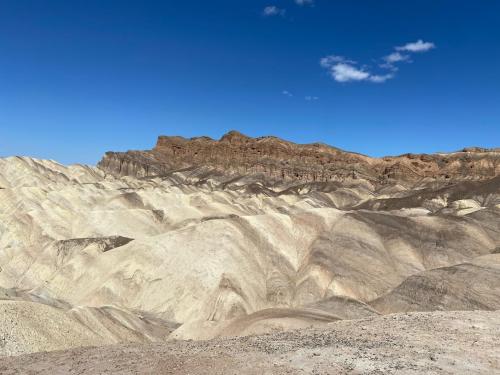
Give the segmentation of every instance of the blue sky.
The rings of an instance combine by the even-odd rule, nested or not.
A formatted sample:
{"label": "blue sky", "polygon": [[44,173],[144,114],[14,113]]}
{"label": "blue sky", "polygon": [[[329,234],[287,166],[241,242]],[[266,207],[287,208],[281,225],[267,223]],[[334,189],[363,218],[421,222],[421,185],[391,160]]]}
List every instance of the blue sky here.
{"label": "blue sky", "polygon": [[467,146],[499,147],[500,140],[500,2],[491,0],[475,1],[445,0],[317,0],[313,2],[288,0],[151,1],[103,0],[5,0],[0,2],[0,156],[23,155],[55,159],[64,163],[96,163],[106,150],[151,149],[159,134],[191,136],[208,135],[217,138],[229,130],[235,129],[252,136],[275,135],[301,143],[320,141],[342,148],[376,156],[415,152],[451,151]]}

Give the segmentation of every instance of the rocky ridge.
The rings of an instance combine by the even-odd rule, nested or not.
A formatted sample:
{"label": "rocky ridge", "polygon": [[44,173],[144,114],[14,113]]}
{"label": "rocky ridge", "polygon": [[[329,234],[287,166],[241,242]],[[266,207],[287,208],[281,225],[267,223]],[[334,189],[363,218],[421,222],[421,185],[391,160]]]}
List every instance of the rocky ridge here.
{"label": "rocky ridge", "polygon": [[188,139],[176,136],[160,136],[154,148],[149,151],[108,152],[97,165],[103,170],[118,176],[151,177],[165,175],[177,170],[203,168],[205,174],[221,174],[227,177],[248,176],[259,176],[268,185],[290,182],[315,182],[344,181],[352,179],[364,179],[377,183],[399,182],[414,183],[424,179],[443,181],[484,180],[492,178],[500,174],[500,149],[466,148],[458,152],[443,154],[408,154],[392,157],[374,158],[351,152],[344,151],[321,143],[305,144],[297,144],[274,137],[266,137],[252,138],[232,130],[217,141],[207,137],[199,137]]}

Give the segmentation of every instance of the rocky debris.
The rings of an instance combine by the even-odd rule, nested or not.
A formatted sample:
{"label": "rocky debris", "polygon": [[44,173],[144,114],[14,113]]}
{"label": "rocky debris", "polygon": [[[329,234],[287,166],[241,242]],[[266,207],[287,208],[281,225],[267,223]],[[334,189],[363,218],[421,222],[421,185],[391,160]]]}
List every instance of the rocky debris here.
{"label": "rocky debris", "polygon": [[414,182],[424,179],[433,179],[445,182],[453,181],[490,179],[500,174],[500,152],[497,148],[491,150],[476,148],[448,154],[407,154],[394,157],[374,158],[351,152],[347,152],[321,143],[307,144],[296,144],[272,136],[252,138],[232,130],[217,141],[207,137],[191,138],[160,136],[155,147],[149,151],[107,152],[98,165],[103,171],[119,176],[151,177],[166,175],[175,171],[193,168],[208,167],[230,178],[237,176],[262,176],[266,185],[287,182],[322,182],[364,179],[379,183],[384,183],[393,181]]}
{"label": "rocky debris", "polygon": [[443,312],[400,314],[331,323],[327,328],[307,329],[263,335],[196,342],[185,341],[140,345],[125,345],[96,348],[83,348],[47,353],[40,353],[0,359],[0,373],[5,375],[31,373],[56,375],[61,374],[103,375],[120,374],[222,374],[380,374],[492,374],[500,372],[500,312]]}
{"label": "rocky debris", "polygon": [[355,299],[344,296],[331,296],[333,297],[326,298],[314,303],[307,305],[308,308],[316,309],[334,314],[341,319],[346,320],[359,319],[379,315],[379,313],[370,306]]}

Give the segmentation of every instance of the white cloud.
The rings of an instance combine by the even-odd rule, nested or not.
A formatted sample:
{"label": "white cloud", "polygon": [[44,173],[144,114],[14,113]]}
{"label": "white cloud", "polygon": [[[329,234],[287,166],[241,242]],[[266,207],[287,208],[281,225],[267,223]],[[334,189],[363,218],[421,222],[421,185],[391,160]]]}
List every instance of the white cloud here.
{"label": "white cloud", "polygon": [[283,89],[282,94],[289,97],[293,97],[293,94],[286,90],[284,90]]}
{"label": "white cloud", "polygon": [[361,69],[359,69],[352,65],[345,63],[337,63],[330,68],[330,73],[333,78],[338,82],[361,81],[368,79],[371,74]]}
{"label": "white cloud", "polygon": [[[273,5],[269,5],[264,8],[262,12],[262,15],[266,17],[279,16],[280,16],[284,17],[286,13],[286,9]],[[314,0],[294,0],[297,5],[304,6],[308,5],[310,6],[314,6]]]}
{"label": "white cloud", "polygon": [[295,0],[295,3],[301,6],[306,5],[312,5],[314,4],[314,0]]}
{"label": "white cloud", "polygon": [[399,52],[394,52],[388,55],[383,58],[384,60],[385,61],[390,64],[394,63],[401,62],[409,60],[409,56],[407,55],[402,54]]}
{"label": "white cloud", "polygon": [[377,83],[383,83],[390,79],[394,78],[394,74],[386,74],[384,75],[370,75],[369,80],[370,82]]}
{"label": "white cloud", "polygon": [[375,82],[383,82],[391,77],[388,75],[382,76],[374,75],[362,68],[356,67],[357,63],[354,61],[343,58],[345,57],[334,55],[324,57],[320,61],[320,65],[324,68],[328,69],[330,75],[335,81],[340,82],[366,81]]}
{"label": "white cloud", "polygon": [[275,6],[267,6],[263,9],[263,13],[262,14],[267,17],[274,16],[284,16],[286,11],[284,10],[286,9],[282,9]]}
{"label": "white cloud", "polygon": [[417,42],[409,43],[403,46],[396,47],[395,49],[398,51],[404,51],[416,53],[421,52],[425,52],[435,48],[435,44],[431,42],[425,42],[422,40],[418,40]]}
{"label": "white cloud", "polygon": [[308,101],[314,101],[319,100],[319,97],[315,96],[305,96],[305,100]]}
{"label": "white cloud", "polygon": [[[328,70],[330,76],[337,82],[342,82],[365,81],[375,83],[383,83],[395,77],[395,74],[398,70],[397,64],[404,62],[412,62],[410,53],[424,52],[429,50],[435,48],[434,43],[419,41],[407,44],[399,47],[395,47],[393,52],[381,58],[378,67],[386,71],[381,73],[373,72],[371,68],[365,66],[361,67],[354,61],[338,55],[330,55],[320,59],[320,65],[324,68]],[[403,51],[408,53],[402,53]]]}
{"label": "white cloud", "polygon": [[356,64],[356,62],[345,58],[342,56],[334,55],[330,55],[325,57],[320,60],[320,65],[325,68],[328,68],[332,66],[336,63],[341,63]]}
{"label": "white cloud", "polygon": [[392,53],[382,58],[383,62],[383,63],[378,66],[382,68],[391,70],[395,72],[399,70],[397,66],[396,65],[397,63],[406,62],[411,62],[410,56],[406,54],[403,54],[399,52],[392,52]]}

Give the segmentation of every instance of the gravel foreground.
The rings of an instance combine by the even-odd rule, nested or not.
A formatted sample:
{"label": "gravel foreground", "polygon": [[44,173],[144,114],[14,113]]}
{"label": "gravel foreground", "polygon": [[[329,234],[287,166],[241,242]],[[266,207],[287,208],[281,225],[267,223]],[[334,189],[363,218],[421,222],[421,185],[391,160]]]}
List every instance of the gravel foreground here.
{"label": "gravel foreground", "polygon": [[396,314],[380,317],[331,323],[327,328],[290,331],[265,335],[203,341],[174,341],[156,344],[111,346],[95,348],[81,348],[70,350],[0,358],[0,374],[213,374],[500,374],[500,311],[493,312],[475,311],[471,312],[443,312]]}

